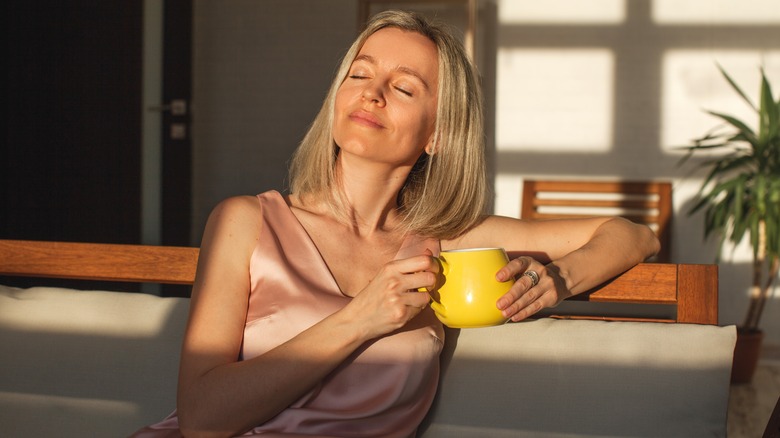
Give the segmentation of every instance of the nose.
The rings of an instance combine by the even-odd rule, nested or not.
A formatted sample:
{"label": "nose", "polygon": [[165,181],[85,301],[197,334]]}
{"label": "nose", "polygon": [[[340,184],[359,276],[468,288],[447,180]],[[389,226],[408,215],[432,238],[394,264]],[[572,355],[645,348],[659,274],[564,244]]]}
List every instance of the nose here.
{"label": "nose", "polygon": [[362,99],[367,102],[369,102],[381,107],[385,104],[384,94],[381,87],[374,83],[369,83],[363,90],[362,95]]}

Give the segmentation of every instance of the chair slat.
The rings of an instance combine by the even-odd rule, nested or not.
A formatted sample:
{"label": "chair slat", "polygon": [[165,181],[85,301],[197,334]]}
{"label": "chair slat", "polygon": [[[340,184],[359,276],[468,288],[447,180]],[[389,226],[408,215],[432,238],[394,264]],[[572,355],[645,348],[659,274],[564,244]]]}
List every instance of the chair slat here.
{"label": "chair slat", "polygon": [[622,200],[618,199],[612,200],[584,199],[547,199],[537,198],[532,201],[535,207],[558,206],[584,208],[613,208],[636,209],[655,209],[659,208],[659,202],[656,200]]}
{"label": "chair slat", "polygon": [[[624,217],[637,223],[650,226],[656,233],[661,243],[661,250],[656,257],[656,261],[669,262],[671,254],[672,187],[670,183],[653,181],[608,181],[540,180],[528,179],[523,181],[522,199],[520,217],[526,219],[547,219],[571,217],[616,216]],[[565,207],[567,209],[591,208],[595,210],[590,212],[557,211]],[[620,210],[613,212],[607,211],[599,212],[599,208]],[[610,199],[603,199],[605,194],[610,195]],[[556,211],[549,211],[553,207]],[[577,194],[582,196],[571,196]]]}

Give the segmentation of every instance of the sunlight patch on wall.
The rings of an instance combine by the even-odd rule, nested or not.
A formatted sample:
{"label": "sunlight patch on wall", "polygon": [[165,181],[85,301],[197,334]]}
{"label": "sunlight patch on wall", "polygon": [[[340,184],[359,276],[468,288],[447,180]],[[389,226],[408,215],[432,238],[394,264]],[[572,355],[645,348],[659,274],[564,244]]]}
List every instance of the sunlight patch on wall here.
{"label": "sunlight patch on wall", "polygon": [[664,55],[662,68],[661,137],[662,148],[668,152],[682,154],[676,147],[689,145],[692,139],[699,137],[723,124],[719,119],[706,113],[706,109],[735,116],[755,127],[758,122],[755,112],[738,96],[718,70],[719,63],[740,86],[756,105],[759,97],[760,76],[759,68],[763,65],[770,81],[774,86],[775,100],[780,89],[780,51],[763,52],[759,51],[715,51],[671,50]]}
{"label": "sunlight patch on wall", "polygon": [[572,50],[499,48],[497,59],[497,103],[496,138],[498,151],[591,152],[607,151],[612,147],[614,92],[614,54],[608,49],[580,49]]}
{"label": "sunlight patch on wall", "polygon": [[743,0],[653,0],[652,5],[652,13],[654,22],[661,24],[681,24],[685,25],[708,24],[773,24],[780,23],[780,7],[777,0],[751,0],[747,2]]}
{"label": "sunlight patch on wall", "polygon": [[537,24],[570,24],[574,25],[591,24],[614,24],[624,22],[626,14],[626,0],[548,0],[544,1],[530,0],[502,0],[499,5],[499,21],[503,24]]}
{"label": "sunlight patch on wall", "polygon": [[519,217],[521,207],[522,189],[523,179],[522,175],[500,173],[496,175],[494,183],[495,185],[494,214],[502,216],[513,217]]}

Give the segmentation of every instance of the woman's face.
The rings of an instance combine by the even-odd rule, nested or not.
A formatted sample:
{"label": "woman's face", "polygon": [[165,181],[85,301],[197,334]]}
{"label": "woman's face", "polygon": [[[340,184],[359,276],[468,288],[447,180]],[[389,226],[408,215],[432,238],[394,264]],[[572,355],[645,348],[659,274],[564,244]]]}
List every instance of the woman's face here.
{"label": "woman's face", "polygon": [[371,35],[366,41],[352,64],[346,78],[336,93],[333,129],[334,140],[344,153],[395,166],[410,166],[414,164],[433,137],[437,106],[438,72],[437,49],[434,43],[423,35],[394,28],[384,28]]}

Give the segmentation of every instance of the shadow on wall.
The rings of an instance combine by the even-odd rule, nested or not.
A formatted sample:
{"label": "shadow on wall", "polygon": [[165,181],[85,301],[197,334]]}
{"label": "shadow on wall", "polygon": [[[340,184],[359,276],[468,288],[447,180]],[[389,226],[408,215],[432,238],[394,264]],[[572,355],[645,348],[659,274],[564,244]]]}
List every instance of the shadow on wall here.
{"label": "shadow on wall", "polygon": [[[636,179],[670,178],[677,176],[677,165],[680,155],[662,150],[663,110],[662,106],[664,57],[670,50],[693,49],[705,52],[715,49],[756,50],[779,50],[777,26],[745,24],[725,25],[663,25],[653,22],[652,1],[625,1],[625,18],[621,23],[604,25],[584,24],[500,24],[497,47],[498,51],[605,49],[613,60],[611,93],[612,98],[610,120],[605,128],[612,131],[603,135],[611,144],[601,144],[597,147],[579,151],[548,145],[529,144],[524,147],[513,143],[517,139],[506,139],[500,134],[507,126],[498,126],[497,172],[501,174],[528,175],[559,175],[630,177]],[[567,101],[555,100],[556,117],[542,115],[538,120],[513,120],[514,129],[523,130],[523,126],[541,122],[552,124],[550,134],[554,137],[553,129],[576,135],[578,129],[588,128],[566,119]],[[561,92],[551,89],[551,95],[558,100]],[[583,72],[567,71],[565,75],[579,75]],[[500,123],[504,108],[497,109]],[[532,70],[534,65],[524,65],[522,70]],[[505,93],[499,82],[498,95]],[[508,99],[520,99],[522,96],[508,96]],[[566,96],[576,100],[578,95]],[[691,137],[701,134],[693,131]]]}

